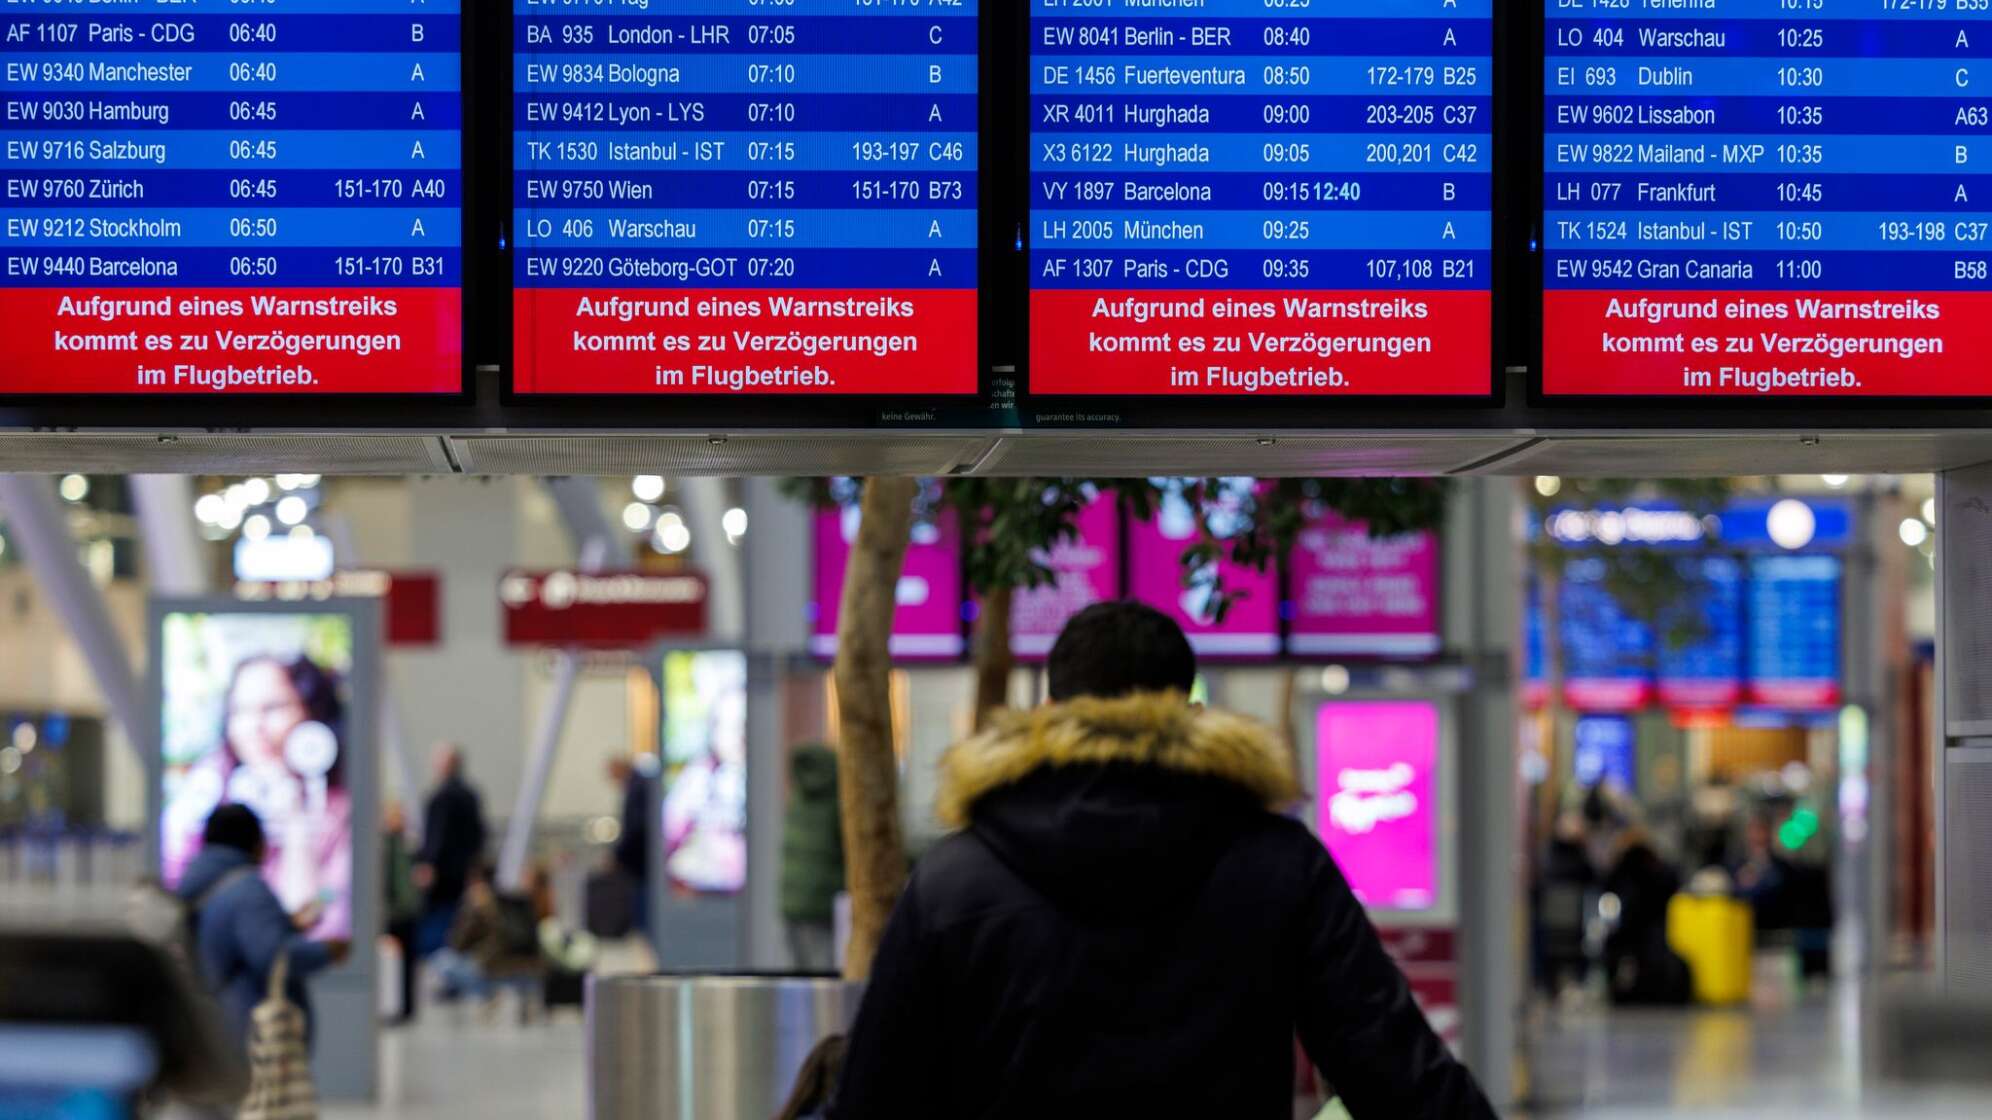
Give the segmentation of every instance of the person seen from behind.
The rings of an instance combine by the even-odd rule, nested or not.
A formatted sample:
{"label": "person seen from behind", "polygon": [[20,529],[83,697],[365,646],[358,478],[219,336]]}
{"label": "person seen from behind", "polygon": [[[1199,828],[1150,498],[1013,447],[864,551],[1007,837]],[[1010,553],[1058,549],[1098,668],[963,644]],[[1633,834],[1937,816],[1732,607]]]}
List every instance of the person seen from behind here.
{"label": "person seen from behind", "polygon": [[411,1021],[415,1016],[418,962],[416,955],[417,932],[422,912],[422,898],[414,883],[413,861],[408,842],[405,815],[400,802],[391,800],[384,807],[382,817],[382,878],[386,933],[397,945],[400,956],[399,993],[400,1005],[390,1022],[402,1025]]}
{"label": "person seen from behind", "polygon": [[432,763],[437,783],[425,807],[422,836],[423,846],[414,870],[416,884],[424,893],[423,912],[418,933],[418,955],[427,956],[443,946],[454,921],[472,869],[482,860],[488,834],[479,795],[463,777],[464,762],[462,747],[446,743],[436,746]]}
{"label": "person seen from behind", "polygon": [[838,757],[827,747],[814,743],[797,746],[790,760],[791,784],[783,831],[781,885],[781,906],[796,969],[813,974],[835,971],[834,913],[836,896],[844,890],[845,876],[837,775]]}
{"label": "person seen from behind", "polygon": [[299,931],[299,919],[288,913],[258,871],[268,850],[260,819],[247,806],[230,803],[216,807],[204,826],[201,850],[184,873],[176,892],[193,914],[193,941],[202,977],[220,1002],[223,1022],[235,1046],[246,1049],[251,1012],[268,994],[271,973],[280,958],[288,958],[287,999],[304,1010],[309,1031],[311,1008],[305,979],[348,958],[350,946],[346,940],[312,940]]}
{"label": "person seen from behind", "polygon": [[1306,826],[1277,812],[1301,796],[1284,743],[1259,723],[1189,703],[1196,661],[1181,628],[1157,610],[1130,602],[1088,607],[1069,622],[1049,657],[1049,706],[1003,717],[944,756],[937,809],[944,823],[960,829],[919,862],[883,934],[829,1116],[837,1120],[943,1116],[971,1120],[1081,1115],[1286,1120],[1293,1107],[1295,1034],[1357,1120],[1482,1120],[1496,1115],[1474,1080],[1431,1029],[1333,860]]}

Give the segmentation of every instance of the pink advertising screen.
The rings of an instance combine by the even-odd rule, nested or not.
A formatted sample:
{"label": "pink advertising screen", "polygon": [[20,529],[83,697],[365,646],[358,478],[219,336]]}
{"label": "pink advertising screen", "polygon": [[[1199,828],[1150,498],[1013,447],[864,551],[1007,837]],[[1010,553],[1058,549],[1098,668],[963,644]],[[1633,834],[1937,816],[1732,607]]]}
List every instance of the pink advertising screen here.
{"label": "pink advertising screen", "polygon": [[[1130,596],[1166,612],[1181,625],[1199,656],[1232,657],[1272,656],[1279,653],[1278,594],[1275,576],[1221,561],[1226,592],[1237,597],[1221,622],[1211,620],[1209,588],[1184,586],[1180,560],[1183,551],[1197,536],[1196,518],[1188,503],[1173,492],[1163,497],[1153,521],[1131,521],[1128,530]],[[1247,487],[1252,480],[1237,480]]]}
{"label": "pink advertising screen", "polygon": [[[952,512],[917,517],[896,593],[897,604],[890,649],[895,658],[911,660],[945,660],[959,658],[966,650],[961,616],[964,597],[958,525]],[[857,507],[853,505],[836,511],[820,511],[816,516],[812,653],[822,657],[834,656],[844,574],[860,520]]]}
{"label": "pink advertising screen", "polygon": [[1439,551],[1435,534],[1425,532],[1373,539],[1365,526],[1323,510],[1312,517],[1299,536],[1291,556],[1292,607],[1289,650],[1298,655],[1423,657],[1437,654],[1441,647],[1439,607]]}
{"label": "pink advertising screen", "polygon": [[1012,604],[1012,651],[1018,659],[1039,660],[1047,656],[1064,624],[1075,614],[1092,604],[1121,598],[1122,538],[1118,505],[1112,494],[1098,497],[1078,516],[1078,535],[1051,549],[1045,563],[1057,574],[1056,583],[1015,592]]}
{"label": "pink advertising screen", "polygon": [[1438,894],[1436,768],[1439,762],[1439,715],[1436,705],[1421,700],[1323,703],[1318,712],[1316,746],[1317,830],[1357,896],[1368,907],[1395,910],[1428,910],[1436,904]]}

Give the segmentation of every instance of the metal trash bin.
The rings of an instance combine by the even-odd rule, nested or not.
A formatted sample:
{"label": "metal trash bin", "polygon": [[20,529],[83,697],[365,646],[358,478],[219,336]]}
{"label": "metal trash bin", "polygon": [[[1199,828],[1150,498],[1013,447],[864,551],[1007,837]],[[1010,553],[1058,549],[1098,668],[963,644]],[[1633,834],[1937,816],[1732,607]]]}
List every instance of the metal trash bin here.
{"label": "metal trash bin", "polygon": [[591,1120],[756,1120],[773,1116],[782,1105],[807,1054],[823,1037],[847,1031],[856,1013],[862,986],[831,977],[705,974],[589,977],[586,1008]]}

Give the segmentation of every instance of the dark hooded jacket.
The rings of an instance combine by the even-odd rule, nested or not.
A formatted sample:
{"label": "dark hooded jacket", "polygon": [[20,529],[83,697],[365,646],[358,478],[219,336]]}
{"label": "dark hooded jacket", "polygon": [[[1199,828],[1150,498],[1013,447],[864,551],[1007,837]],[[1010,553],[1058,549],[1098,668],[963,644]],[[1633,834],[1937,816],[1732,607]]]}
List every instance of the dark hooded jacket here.
{"label": "dark hooded jacket", "polygon": [[1176,695],[1084,700],[1002,717],[992,729],[953,748],[943,760],[938,810],[944,824],[962,827],[919,864],[883,935],[831,1114],[836,1120],[1122,1116],[1284,1120],[1291,1116],[1295,1034],[1359,1120],[1479,1120],[1495,1115],[1471,1077],[1433,1033],[1334,862],[1307,828],[1272,811],[1300,796],[1285,749],[1269,730],[1241,717],[1193,708]]}

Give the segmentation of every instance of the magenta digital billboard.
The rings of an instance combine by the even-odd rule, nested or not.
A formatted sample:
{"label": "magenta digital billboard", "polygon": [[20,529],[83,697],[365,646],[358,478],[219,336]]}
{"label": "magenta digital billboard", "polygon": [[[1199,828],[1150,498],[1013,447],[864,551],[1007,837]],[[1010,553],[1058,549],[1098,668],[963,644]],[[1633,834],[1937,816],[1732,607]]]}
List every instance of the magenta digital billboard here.
{"label": "magenta digital billboard", "polygon": [[[1127,533],[1130,597],[1160,609],[1178,621],[1200,657],[1269,657],[1280,653],[1279,600],[1276,575],[1219,560],[1225,594],[1234,599],[1221,621],[1213,617],[1213,588],[1198,583],[1186,587],[1180,557],[1198,535],[1198,519],[1190,504],[1177,490],[1166,490],[1151,521],[1130,521]],[[1252,479],[1225,480],[1241,492],[1254,484]],[[1225,526],[1214,523],[1213,529],[1222,536]]]}
{"label": "magenta digital billboard", "polygon": [[1429,657],[1441,651],[1439,547],[1431,531],[1373,538],[1364,523],[1347,520],[1328,510],[1316,509],[1297,538],[1290,560],[1291,601],[1288,650],[1298,656]]}
{"label": "magenta digital billboard", "polygon": [[1096,603],[1115,600],[1122,596],[1122,532],[1117,501],[1111,493],[1096,497],[1077,517],[1077,534],[1053,547],[1043,559],[1056,576],[1054,583],[1015,591],[1012,602],[1012,653],[1021,661],[1037,661],[1046,657],[1064,625],[1074,614]]}
{"label": "magenta digital billboard", "polygon": [[1368,907],[1406,911],[1431,910],[1439,897],[1437,769],[1440,763],[1440,716],[1436,704],[1426,701],[1354,701],[1325,703],[1318,709],[1316,731],[1317,830],[1358,898]]}
{"label": "magenta digital billboard", "polygon": [[[952,511],[926,509],[916,516],[900,579],[895,591],[896,605],[890,649],[894,658],[906,660],[949,660],[961,657],[965,651],[962,617],[964,593],[958,522]],[[860,520],[856,504],[837,509],[820,511],[816,514],[812,653],[825,659],[836,654],[838,620],[844,576]]]}

